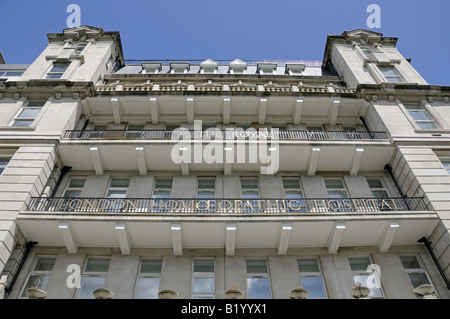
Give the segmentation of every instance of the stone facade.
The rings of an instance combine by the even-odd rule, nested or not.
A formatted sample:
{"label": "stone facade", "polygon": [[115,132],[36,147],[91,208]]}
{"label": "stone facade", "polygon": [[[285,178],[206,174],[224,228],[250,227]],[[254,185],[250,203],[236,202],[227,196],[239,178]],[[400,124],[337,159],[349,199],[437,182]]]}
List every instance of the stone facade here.
{"label": "stone facade", "polygon": [[[450,177],[445,159],[450,157],[450,88],[429,85],[395,47],[397,39],[366,30],[345,31],[342,35],[328,35],[323,61],[190,61],[183,64],[154,61],[138,64],[124,60],[119,33],[86,26],[48,34],[49,44],[42,54],[19,75],[0,82],[0,221],[0,283],[4,298],[23,298],[23,290],[31,284],[31,278],[44,278],[48,299],[77,299],[82,289],[69,284],[73,264],[84,274],[100,278],[118,299],[137,299],[140,278],[157,278],[156,290],[173,289],[184,299],[199,297],[224,298],[225,291],[236,285],[248,297],[257,292],[250,287],[253,278],[267,279],[270,298],[287,299],[292,288],[311,287],[310,278],[321,278],[322,298],[351,299],[351,287],[360,276],[375,275],[354,261],[377,266],[378,298],[396,299],[413,298],[416,284],[429,282],[439,298],[449,299],[448,285],[450,256]],[[260,169],[268,162],[262,157],[250,162],[251,144],[242,139],[247,161],[197,161],[174,163],[171,153],[179,142],[169,138],[175,126],[193,130],[201,119],[204,129],[254,128],[260,132],[280,129],[280,139],[257,140],[259,146],[268,142],[280,161],[275,173],[265,175]],[[91,274],[86,265],[91,258],[106,258],[110,264],[106,271]],[[140,269],[146,260],[161,262],[161,268],[149,275]],[[213,278],[211,291],[197,291],[196,278]],[[209,271],[195,271],[198,261],[213,261]],[[203,136],[196,140],[203,154],[212,140]],[[302,271],[302,259],[318,265]],[[424,237],[431,242],[431,253],[419,239]],[[201,186],[202,179],[213,180],[213,186]],[[125,210],[121,198],[129,201]],[[174,206],[186,208],[176,212]],[[238,151],[237,142],[231,149]]]}

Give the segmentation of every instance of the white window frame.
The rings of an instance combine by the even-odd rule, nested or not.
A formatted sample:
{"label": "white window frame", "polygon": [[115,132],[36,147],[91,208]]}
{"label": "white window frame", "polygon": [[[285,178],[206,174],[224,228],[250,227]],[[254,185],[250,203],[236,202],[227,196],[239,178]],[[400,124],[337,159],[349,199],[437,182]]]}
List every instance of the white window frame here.
{"label": "white window frame", "polygon": [[11,158],[9,157],[5,157],[1,156],[0,159],[0,176],[4,170],[7,166],[8,165]]}
{"label": "white window frame", "polygon": [[421,268],[407,268],[403,265],[403,261],[402,260],[402,264],[404,268],[406,273],[407,273],[408,279],[410,281],[412,289],[414,289],[418,287],[414,287],[412,282],[409,276],[409,274],[420,273],[425,275],[428,281],[428,284],[432,285],[432,282],[430,277],[421,260],[418,255],[413,254],[411,255],[401,255],[400,257],[400,261],[402,257],[411,257],[415,258],[420,267]]}
{"label": "white window frame", "polygon": [[[215,292],[216,286],[215,282],[216,278],[215,273],[216,267],[216,263],[215,258],[211,257],[195,257],[197,258],[193,258],[192,265],[191,298],[194,299],[215,299]],[[194,282],[196,278],[212,278],[213,287],[212,288],[212,292],[202,291],[195,291]],[[213,261],[213,265],[214,271],[212,272],[195,272],[195,261],[199,261],[197,260],[211,260]]]}
{"label": "white window frame", "polygon": [[[158,279],[158,282],[157,293],[161,290],[160,289],[160,283],[161,275],[163,264],[163,259],[161,258],[142,258],[139,264],[139,270],[136,282],[136,284],[134,292],[134,298],[137,299],[151,299],[149,298],[137,298],[138,289],[140,280],[143,279],[149,278]],[[142,272],[142,266],[145,261],[161,261],[161,268],[159,272]],[[156,299],[158,298],[158,294],[157,294],[156,294],[155,298],[152,299]]]}
{"label": "white window frame", "polygon": [[[385,81],[383,82],[396,83],[400,83],[405,82],[404,78],[396,67],[395,65],[383,66],[379,66],[378,64],[378,69],[382,77]],[[393,70],[395,74],[396,75],[387,75],[382,71],[383,67],[385,69],[389,68]],[[397,79],[400,81],[391,81],[391,79]]]}
{"label": "white window frame", "polygon": [[[215,193],[216,177],[198,177],[197,180],[197,199],[214,199],[215,197]],[[204,187],[206,188],[201,187],[200,184],[201,184],[200,181],[203,180],[213,180],[214,182],[214,187],[210,188]],[[203,197],[204,195],[199,194],[202,192],[208,193],[212,195],[212,197]]]}
{"label": "white window frame", "polygon": [[[320,277],[322,285],[325,295],[324,297],[313,298],[309,296],[310,299],[327,299],[328,297],[327,291],[325,283],[321,265],[320,260],[318,257],[302,257],[297,259],[297,263],[300,275],[301,281],[303,278],[310,277]],[[315,260],[318,266],[318,271],[301,271],[300,266],[299,264],[301,260]],[[306,289],[304,286],[302,287]]]}
{"label": "white window frame", "polygon": [[[10,124],[11,127],[14,127],[25,128],[33,126],[33,125],[44,107],[47,101],[45,100],[27,100],[24,104],[16,114]],[[39,110],[39,112],[33,117],[20,117],[20,116],[24,110]],[[15,124],[21,121],[31,122],[28,124],[30,125],[21,126]],[[43,104],[38,106],[33,105],[34,103]]]}
{"label": "white window frame", "polygon": [[[338,177],[324,177],[324,180],[323,178],[328,194],[328,198],[337,198],[335,199],[349,198],[349,192],[347,186],[346,186],[344,178]],[[326,182],[328,180],[337,180],[341,181],[342,185],[342,188],[338,188],[334,187],[331,188],[327,187]],[[345,197],[330,197],[330,190],[333,191],[333,190],[338,191],[345,191],[346,195]]]}
{"label": "white window frame", "polygon": [[[78,196],[69,196],[72,197],[80,197],[81,193],[83,189],[87,179],[86,177],[78,177],[73,176],[75,177],[70,177],[67,183],[67,185],[63,193],[63,196],[61,197],[70,197],[65,195],[67,194],[65,193],[72,191],[79,191],[80,193],[80,195]],[[84,180],[83,186],[79,187],[71,187],[71,182],[74,180]]]}
{"label": "white window frame", "polygon": [[[87,257],[83,266],[83,270],[81,274],[80,283],[80,288],[77,288],[75,295],[75,299],[84,299],[80,297],[80,295],[81,291],[82,291],[83,279],[95,277],[96,278],[102,278],[106,282],[107,273],[108,273],[110,265],[111,259],[111,257],[98,257],[90,256],[88,257]],[[106,272],[98,272],[86,271],[86,268],[89,262],[89,260],[93,260],[96,259],[107,259],[109,260],[108,271]],[[87,299],[94,299],[93,295],[91,294],[90,298]],[[95,289],[100,288],[106,288],[104,287],[98,287]]]}
{"label": "white window frame", "polygon": [[[350,270],[352,271],[353,281],[354,279],[354,284],[356,285],[360,283],[363,285],[361,286],[366,286],[366,283],[361,283],[362,282],[356,280],[355,276],[367,276],[371,275],[375,276],[376,279],[380,287],[379,288],[379,292],[382,294],[379,296],[373,295],[375,291],[371,287],[371,291],[368,297],[372,298],[373,299],[380,299],[385,298],[385,295],[382,288],[381,284],[381,280],[378,276],[376,272],[377,271],[371,272],[366,270]],[[351,264],[350,259],[362,258],[367,259],[368,259],[369,263],[369,265],[374,264],[372,259],[371,257],[366,255],[362,255],[362,256],[357,255],[355,256],[348,256],[348,261],[350,268],[351,269]]]}
{"label": "white window frame", "polygon": [[[152,198],[157,199],[167,199],[171,198],[171,194],[173,186],[173,177],[155,177],[154,185],[152,194]],[[165,180],[163,179],[171,180],[171,187],[169,188],[161,187],[157,187],[157,181],[160,180]],[[155,192],[159,192],[157,191],[162,191],[169,192],[169,193],[168,197],[155,197]]]}
{"label": "white window frame", "polygon": [[[126,198],[129,187],[131,180],[129,177],[111,177],[105,195],[106,198]],[[114,180],[128,180],[128,186],[126,187],[121,187],[113,186],[111,185],[113,181]],[[111,191],[117,191],[126,192],[122,195],[124,195],[124,197],[111,197],[111,194],[107,194]]]}
{"label": "white window frame", "polygon": [[[386,197],[380,197],[383,198],[390,198],[390,194],[384,182],[383,178],[379,177],[366,177],[366,180],[372,193],[375,198],[375,196],[373,193],[375,191],[385,192],[386,193]],[[376,180],[380,181],[381,185],[381,187],[371,187],[369,183],[369,180]]]}
{"label": "white window frame", "polygon": [[441,162],[441,163],[450,175],[450,157],[439,157],[439,158]]}
{"label": "white window frame", "polygon": [[[282,177],[282,181],[286,199],[304,199],[303,187],[302,186],[301,181],[299,177]],[[286,187],[285,181],[289,181],[287,180],[295,181],[298,183],[298,187],[294,188],[290,187]],[[296,192],[300,194],[299,196],[292,197],[288,197],[288,192]]]}
{"label": "white window frame", "polygon": [[[442,128],[441,124],[437,121],[435,116],[429,111],[423,103],[419,102],[401,102],[402,105],[411,123],[413,123],[414,128],[420,130],[433,130],[440,129]],[[412,112],[419,113],[423,113],[430,119],[428,120],[417,120],[412,116]],[[422,128],[419,123],[431,123],[436,127],[432,128]],[[407,108],[408,105],[414,105],[418,106],[418,109],[412,109],[412,110]]]}
{"label": "white window frame", "polygon": [[[270,271],[267,259],[265,258],[247,258],[246,261],[246,276],[247,294],[247,298],[250,299],[254,299],[249,297],[249,280],[254,279],[267,279],[268,281],[270,299],[272,299],[272,293],[270,275]],[[261,273],[252,273],[254,272],[249,273],[247,267],[247,262],[252,260],[256,261],[257,260],[261,261],[265,261],[266,271],[267,272]]]}
{"label": "white window frame", "polygon": [[[45,75],[45,78],[48,79],[61,79],[69,67],[71,63],[72,62],[54,62],[48,70]],[[66,66],[62,72],[60,71],[57,72],[53,71],[52,73],[53,68],[57,65],[66,65]],[[58,77],[53,77],[53,76],[57,76]]]}
{"label": "white window frame", "polygon": [[[249,177],[243,176],[241,177],[240,178],[241,196],[241,198],[246,199],[251,197],[244,197],[244,193],[245,191],[254,192],[258,194],[253,197],[250,198],[260,199],[260,195],[259,178],[257,177]],[[247,179],[256,180],[256,187],[254,188],[242,188],[242,180],[244,180]]]}
{"label": "white window frame", "polygon": [[[56,264],[56,256],[38,255],[35,259],[32,265],[32,267],[28,275],[26,280],[23,285],[21,292],[19,296],[19,299],[23,298],[27,298],[25,295],[25,290],[30,287],[27,287],[31,276],[43,276],[44,280],[43,281],[44,285],[37,286],[41,289],[45,291],[52,272],[54,267],[54,263],[51,271],[34,270],[37,264],[40,259],[54,259]],[[29,286],[32,287],[34,286]]]}

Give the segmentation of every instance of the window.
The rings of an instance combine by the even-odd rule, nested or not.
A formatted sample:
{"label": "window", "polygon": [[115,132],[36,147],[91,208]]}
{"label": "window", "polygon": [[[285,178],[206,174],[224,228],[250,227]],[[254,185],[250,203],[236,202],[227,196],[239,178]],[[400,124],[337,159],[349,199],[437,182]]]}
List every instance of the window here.
{"label": "window", "polygon": [[433,118],[427,110],[419,103],[405,103],[403,104],[410,115],[417,125],[422,129],[434,129],[438,128],[438,126]]}
{"label": "window", "polygon": [[18,77],[22,76],[23,72],[24,71],[0,71],[0,78],[17,77]]}
{"label": "window", "polygon": [[94,299],[93,295],[93,291],[99,288],[105,288],[106,275],[108,271],[110,262],[110,258],[94,258],[92,257],[88,259],[81,277],[80,287],[77,291],[76,295],[76,299]]}
{"label": "window", "polygon": [[298,259],[298,266],[301,278],[302,286],[305,289],[309,291],[308,298],[312,299],[317,298],[325,298],[327,297],[325,288],[322,274],[319,265],[317,258],[311,258],[307,259]]}
{"label": "window", "polygon": [[402,82],[402,77],[401,79],[400,75],[394,66],[390,66],[382,67],[380,65],[379,69],[385,78],[387,82]]}
{"label": "window", "polygon": [[403,265],[405,269],[413,288],[414,289],[421,285],[427,284],[431,284],[428,276],[425,270],[421,265],[417,257],[415,256],[401,256],[400,258]]}
{"label": "window", "polygon": [[86,180],[86,178],[72,178],[71,177],[70,182],[65,191],[63,197],[80,197],[80,196]]}
{"label": "window", "polygon": [[200,199],[214,199],[215,197],[215,178],[198,178],[197,183],[197,198]]}
{"label": "window", "polygon": [[87,45],[87,43],[80,43],[75,45],[75,49],[78,55],[79,54],[84,50],[84,49]]}
{"label": "window", "polygon": [[325,178],[325,183],[328,193],[328,197],[331,198],[347,198],[348,194],[342,179],[331,178],[327,178],[326,180]]}
{"label": "window", "polygon": [[139,274],[138,275],[136,290],[135,295],[135,299],[158,299],[158,296],[160,280],[162,264],[162,260],[142,260]]}
{"label": "window", "polygon": [[129,178],[112,178],[108,187],[106,195],[107,198],[125,198],[128,188],[130,180]]}
{"label": "window", "polygon": [[360,48],[361,50],[367,58],[370,57],[372,50],[370,47],[366,47],[362,46]]}
{"label": "window", "polygon": [[370,288],[370,292],[369,297],[383,297],[380,281],[375,271],[371,271],[371,267],[372,263],[368,257],[353,257],[348,259],[352,271],[354,282],[357,286],[360,282],[362,286],[366,286]]}
{"label": "window", "polygon": [[170,198],[170,197],[172,186],[173,179],[171,178],[156,178],[154,191],[153,192],[153,198],[166,199]]}
{"label": "window", "polygon": [[374,197],[377,198],[389,198],[389,195],[387,191],[384,187],[382,182],[381,179],[377,178],[367,178],[367,181]]}
{"label": "window", "polygon": [[247,283],[247,299],[271,299],[271,295],[269,278],[269,274],[266,262],[266,260],[262,259],[257,259],[255,260],[251,259],[246,261]]}
{"label": "window", "polygon": [[52,67],[47,73],[46,78],[49,79],[57,79],[61,78],[64,73],[67,69],[70,64],[71,63],[54,63]]}
{"label": "window", "polygon": [[259,198],[260,194],[259,195],[258,179],[256,178],[241,178],[241,194],[243,199],[252,199]]}
{"label": "window", "polygon": [[193,299],[214,299],[215,293],[215,278],[214,259],[203,259],[194,259],[193,264],[193,269],[192,286],[191,290]]}
{"label": "window", "polygon": [[41,110],[44,105],[46,101],[28,101],[22,108],[21,110],[14,119],[12,125],[12,126],[19,127],[29,127],[33,122]]}
{"label": "window", "polygon": [[[444,167],[450,175],[450,158],[443,158],[441,159],[440,160]],[[1,171],[1,162],[0,164],[0,173]]]}
{"label": "window", "polygon": [[284,178],[282,179],[285,193],[285,198],[288,199],[294,199],[303,198],[303,193],[300,184],[300,180],[297,178]]}
{"label": "window", "polygon": [[9,162],[9,159],[8,158],[4,158],[0,157],[0,175],[7,166]]}
{"label": "window", "polygon": [[25,285],[20,296],[21,297],[26,297],[25,290],[32,287],[38,287],[43,290],[45,290],[56,260],[56,258],[44,257],[38,257],[29,275]]}

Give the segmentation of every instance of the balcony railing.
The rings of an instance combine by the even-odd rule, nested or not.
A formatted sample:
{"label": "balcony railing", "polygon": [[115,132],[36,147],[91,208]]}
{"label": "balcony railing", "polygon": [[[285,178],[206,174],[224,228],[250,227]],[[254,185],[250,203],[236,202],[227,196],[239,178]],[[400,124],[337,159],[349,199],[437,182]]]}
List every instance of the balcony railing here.
{"label": "balcony railing", "polygon": [[[234,139],[268,139],[291,140],[372,140],[387,139],[387,134],[383,131],[318,131],[296,130],[277,131],[267,130],[263,130],[251,132],[240,130],[195,131],[147,130],[67,130],[63,138],[70,139],[162,139],[178,139],[179,136],[187,134],[188,131],[191,138],[196,138],[209,139],[213,138]],[[183,136],[185,138],[190,136]]]}
{"label": "balcony railing", "polygon": [[423,211],[428,210],[422,197],[411,198],[321,198],[307,199],[303,198],[293,199],[199,199],[177,198],[164,199],[150,198],[91,198],[57,197],[33,197],[28,205],[28,211],[63,212],[86,213],[106,213],[183,214],[268,214],[272,215],[308,213],[368,213],[402,211]]}

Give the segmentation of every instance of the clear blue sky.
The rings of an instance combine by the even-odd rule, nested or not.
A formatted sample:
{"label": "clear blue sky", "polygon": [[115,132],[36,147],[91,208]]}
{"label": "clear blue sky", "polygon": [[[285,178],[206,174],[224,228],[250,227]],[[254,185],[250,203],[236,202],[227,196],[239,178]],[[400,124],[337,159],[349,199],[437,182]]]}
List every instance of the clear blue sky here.
{"label": "clear blue sky", "polygon": [[108,31],[120,31],[125,59],[278,59],[322,60],[327,34],[340,34],[344,31],[360,28],[368,29],[366,22],[368,15],[366,9],[369,4],[378,4],[381,9],[381,28],[372,30],[399,39],[397,46],[404,56],[412,59],[412,64],[430,84],[450,85],[450,35],[450,0],[444,0],[288,0],[125,0],[0,0],[0,50],[8,63],[31,63],[47,45],[47,33],[62,32],[67,26],[66,21],[70,13],[65,12],[70,3],[78,4],[81,8],[81,24],[101,27]]}

